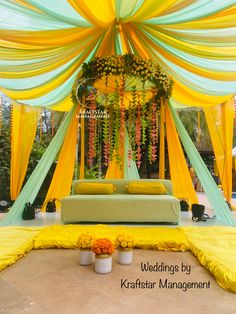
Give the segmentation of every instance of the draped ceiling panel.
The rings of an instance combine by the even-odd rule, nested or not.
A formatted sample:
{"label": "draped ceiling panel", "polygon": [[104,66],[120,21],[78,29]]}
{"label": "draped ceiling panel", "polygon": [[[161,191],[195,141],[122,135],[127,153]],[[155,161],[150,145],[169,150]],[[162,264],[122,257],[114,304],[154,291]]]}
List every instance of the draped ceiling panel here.
{"label": "draped ceiling panel", "polygon": [[224,102],[234,94],[236,89],[236,0],[135,0],[62,0],[58,1],[48,0],[0,0],[0,36],[1,40],[0,57],[1,78],[0,83],[3,92],[21,103],[67,111],[71,108],[70,94],[75,77],[80,70],[82,63],[88,61],[95,55],[102,56],[129,52],[139,54],[144,57],[151,57],[161,64],[173,77],[175,81],[172,102],[177,106],[181,105],[196,106],[208,106]]}

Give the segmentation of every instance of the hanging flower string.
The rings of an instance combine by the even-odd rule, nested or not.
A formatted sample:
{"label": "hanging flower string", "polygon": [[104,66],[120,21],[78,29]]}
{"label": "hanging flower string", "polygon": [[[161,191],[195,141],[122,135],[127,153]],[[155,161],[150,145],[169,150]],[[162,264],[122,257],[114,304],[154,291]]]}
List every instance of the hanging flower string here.
{"label": "hanging flower string", "polygon": [[121,116],[120,113],[120,109],[119,98],[120,100],[119,91],[119,85],[117,81],[116,84],[116,88],[114,102],[114,137],[113,135],[114,141],[114,147],[115,157],[117,164],[121,165],[121,161],[122,159],[119,153],[120,141],[119,143],[120,137],[120,126],[121,122],[120,120]]}
{"label": "hanging flower string", "polygon": [[[108,165],[110,158],[110,124],[109,119],[105,118],[103,120],[103,152],[105,163],[105,165]],[[105,97],[104,110],[107,111],[108,95],[105,95]]]}
{"label": "hanging flower string", "polygon": [[154,162],[156,160],[157,156],[156,152],[157,148],[157,141],[156,124],[156,116],[157,118],[156,109],[156,105],[153,101],[152,104],[151,109],[151,120],[150,137],[150,142],[149,159],[150,163]]}
{"label": "hanging flower string", "polygon": [[136,149],[135,144],[136,146],[136,134],[135,130],[136,120],[136,111],[137,97],[137,93],[136,86],[132,86],[131,89],[131,101],[129,101],[129,103],[127,115],[127,127],[129,143],[127,159],[128,159],[128,166],[130,169],[131,165],[131,161],[135,158],[134,153]]}
{"label": "hanging flower string", "polygon": [[146,134],[147,124],[148,124],[147,117],[147,110],[146,99],[145,82],[143,82],[143,85],[141,93],[141,116],[142,134],[142,144],[146,144],[145,143],[147,139]]}
{"label": "hanging flower string", "polygon": [[93,164],[93,160],[96,155],[95,146],[95,142],[96,124],[96,119],[95,115],[96,105],[95,97],[92,96],[94,95],[91,95],[89,103],[89,108],[91,113],[90,118],[88,121],[89,136],[88,143],[89,148],[88,151],[88,163],[90,168],[92,168]]}
{"label": "hanging flower string", "polygon": [[[89,128],[88,132],[89,136],[88,140],[89,142],[87,155],[89,165],[96,161],[95,155],[96,147],[100,147],[103,155],[98,162],[104,162],[107,166],[110,159],[115,157],[117,164],[122,165],[125,131],[126,125],[130,144],[128,148],[128,165],[130,168],[132,157],[136,160],[138,168],[141,168],[142,156],[142,145],[146,145],[147,139],[149,140],[150,154],[150,162],[156,161],[156,149],[158,138],[158,120],[157,113],[158,101],[162,98],[166,100],[171,96],[173,81],[158,64],[154,63],[149,59],[145,59],[131,54],[124,55],[104,57],[97,57],[82,66],[82,70],[76,79],[72,92],[72,98],[75,103],[81,103],[84,96],[88,100],[93,89],[96,94],[97,109],[98,108],[105,112],[109,112],[109,119],[103,118],[100,124],[100,131],[96,133],[93,122],[89,122],[84,126]],[[131,95],[128,107],[126,103],[126,92],[128,92],[127,98]],[[128,83],[130,78],[133,80],[133,85],[130,90]],[[146,87],[153,90],[152,95],[146,91]],[[102,84],[103,88],[99,89],[97,83]],[[154,104],[157,104],[156,109]]]}
{"label": "hanging flower string", "polygon": [[[120,92],[119,90],[120,98],[120,134],[119,143],[124,143],[125,137],[125,107],[124,100],[125,82],[125,77],[126,76],[122,75],[121,79]],[[122,157],[123,155],[123,153],[124,145],[119,145],[119,152]]]}
{"label": "hanging flower string", "polygon": [[137,167],[140,168],[141,166],[141,156],[142,158],[141,149],[141,137],[142,133],[141,118],[141,108],[140,95],[138,94],[137,110],[136,127],[136,136],[137,154]]}
{"label": "hanging flower string", "polygon": [[128,114],[128,123],[127,128],[128,132],[129,140],[132,150],[133,151],[135,151],[135,133],[136,135],[135,128],[136,118],[137,100],[137,95],[136,86],[134,86],[131,88],[132,94],[132,98],[130,102],[129,101]]}
{"label": "hanging flower string", "polygon": [[108,99],[107,112],[108,117],[107,119],[109,122],[109,160],[112,160],[114,151],[115,144],[115,140],[113,134],[114,136],[115,129],[114,120],[115,115],[114,104],[114,99],[108,95]]}
{"label": "hanging flower string", "polygon": [[159,120],[160,112],[161,111],[157,110],[156,115],[156,143],[158,143],[159,131]]}
{"label": "hanging flower string", "polygon": [[198,147],[200,147],[201,141],[201,113],[202,112],[198,111],[197,116],[197,129],[198,127],[197,131],[198,129],[197,134],[197,143]]}

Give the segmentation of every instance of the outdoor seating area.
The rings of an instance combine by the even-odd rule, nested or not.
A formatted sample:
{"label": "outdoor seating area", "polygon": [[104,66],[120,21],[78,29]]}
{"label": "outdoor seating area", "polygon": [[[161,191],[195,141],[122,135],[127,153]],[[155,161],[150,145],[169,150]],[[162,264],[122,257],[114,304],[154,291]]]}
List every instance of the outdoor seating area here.
{"label": "outdoor seating area", "polygon": [[155,195],[146,194],[145,190],[142,191],[143,194],[128,194],[128,184],[133,180],[123,180],[119,179],[115,180],[109,180],[105,180],[105,184],[112,184],[115,188],[114,194],[91,194],[94,193],[84,194],[76,193],[76,188],[81,183],[87,182],[99,184],[102,184],[103,180],[78,180],[73,182],[72,187],[72,195],[62,199],[61,208],[61,219],[64,224],[73,223],[85,222],[110,223],[136,223],[161,223],[178,224],[180,217],[180,202],[172,193],[172,186],[170,181],[166,180],[140,180],[140,183],[143,184],[143,190],[145,187],[145,183],[154,183],[154,188],[156,183],[162,183],[168,190],[163,192],[163,194]]}
{"label": "outdoor seating area", "polygon": [[[222,300],[222,307],[214,308],[214,314],[236,312],[230,296],[236,293],[236,197],[236,1],[173,0],[169,1],[135,0],[70,0],[12,1],[0,1],[0,31],[1,35],[0,60],[0,313],[116,313],[112,305],[115,299],[122,313],[150,313],[150,303],[156,308],[159,301],[163,312],[176,314],[175,299],[186,297],[186,304],[181,304],[184,313],[201,313],[193,305],[194,294],[202,298],[201,311],[212,313],[206,297]],[[42,267],[43,279],[34,274],[33,280],[41,282],[37,287],[39,295],[34,294],[33,284],[28,285],[32,264],[28,270],[23,266],[35,259]],[[68,276],[70,283],[65,283],[65,290],[71,289],[71,296],[64,291],[70,305],[59,308],[61,289],[60,284]],[[51,297],[45,273],[54,278],[56,291]],[[6,289],[18,296],[19,304],[11,296],[7,302]],[[18,268],[26,275],[21,288],[21,276],[17,277]],[[106,297],[109,301],[105,308],[96,306]],[[197,272],[201,273],[203,281],[198,280]],[[140,294],[143,304],[137,305]],[[174,258],[176,251],[178,264]]]}

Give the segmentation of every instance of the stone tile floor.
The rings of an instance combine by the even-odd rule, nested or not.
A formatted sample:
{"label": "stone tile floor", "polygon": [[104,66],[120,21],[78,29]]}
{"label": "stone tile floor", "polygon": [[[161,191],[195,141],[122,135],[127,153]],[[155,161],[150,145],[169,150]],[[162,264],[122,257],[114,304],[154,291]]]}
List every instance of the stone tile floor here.
{"label": "stone tile floor", "polygon": [[[144,314],[148,313],[167,314],[196,314],[208,313],[213,314],[229,314],[236,313],[235,295],[220,288],[211,274],[200,265],[195,257],[189,252],[165,252],[141,250],[134,250],[134,263],[129,266],[123,266],[116,263],[116,252],[113,257],[113,270],[111,274],[101,275],[95,273],[92,266],[78,266],[78,250],[57,250],[51,249],[49,250],[33,250],[17,262],[0,273],[0,313],[9,314],[72,314],[76,313],[89,314],[104,314],[109,313],[116,314]],[[164,289],[158,287],[154,289],[131,289],[121,288],[121,279],[127,279],[131,281],[139,280],[157,282],[157,286],[160,278],[175,281],[211,281],[210,289],[193,289],[184,292],[180,289]],[[148,262],[153,264],[162,262],[168,265],[181,265],[181,263],[191,266],[191,273],[187,275],[180,271],[172,275],[167,272],[142,272],[140,266],[141,262]],[[36,221],[24,221],[21,225],[31,225],[38,226],[45,225],[60,224],[60,213],[38,213]],[[206,222],[198,223],[192,221],[190,212],[182,212],[180,225],[202,225],[207,226],[217,224],[216,220],[212,219]],[[206,205],[206,211],[211,215],[211,210],[204,193],[199,193],[199,202]],[[232,213],[236,220],[236,212],[232,212]]]}
{"label": "stone tile floor", "polygon": [[[0,313],[9,314],[73,314],[77,313],[86,314],[111,314],[140,314],[152,313],[163,314],[174,314],[178,313],[189,314],[231,314],[236,312],[235,295],[220,288],[211,274],[200,265],[195,257],[189,252],[167,252],[143,250],[134,250],[134,260],[132,265],[124,266],[116,263],[116,252],[113,256],[113,269],[111,273],[102,275],[94,273],[93,266],[78,266],[78,250],[62,250],[51,249],[32,251],[13,265],[0,273]],[[195,281],[201,282],[210,281],[210,287],[206,289],[192,289],[185,291],[176,288],[174,289],[160,288],[159,279],[178,282]],[[146,263],[147,261],[151,264],[161,263],[180,267],[173,275],[170,271],[146,272],[141,271],[141,262]],[[121,286],[121,279],[135,282],[137,278],[142,281],[157,282],[154,289],[132,289]],[[189,275],[181,271],[182,263],[191,267],[191,271]]]}

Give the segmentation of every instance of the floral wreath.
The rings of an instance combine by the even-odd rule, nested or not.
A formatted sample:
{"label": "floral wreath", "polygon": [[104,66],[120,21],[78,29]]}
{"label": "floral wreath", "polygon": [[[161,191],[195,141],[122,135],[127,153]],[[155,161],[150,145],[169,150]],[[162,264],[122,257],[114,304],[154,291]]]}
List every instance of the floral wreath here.
{"label": "floral wreath", "polygon": [[[132,159],[136,161],[138,168],[140,168],[143,156],[142,151],[145,145],[148,144],[148,158],[150,163],[154,162],[157,158],[157,146],[159,134],[159,115],[161,102],[169,99],[171,95],[173,84],[173,80],[164,70],[161,66],[149,59],[144,59],[139,56],[131,54],[115,55],[107,57],[97,57],[82,66],[82,70],[77,77],[72,92],[72,98],[75,103],[86,109],[90,113],[96,112],[97,109],[101,109],[108,114],[109,118],[99,119],[89,117],[87,124],[88,132],[88,164],[91,169],[96,161],[102,153],[105,166],[112,160],[114,156],[118,164],[122,165],[122,144],[124,141],[125,130],[127,129],[130,145],[128,152],[128,165],[130,168]],[[112,90],[110,86],[111,81],[112,83]]]}
{"label": "floral wreath", "polygon": [[127,54],[123,55],[113,55],[109,57],[96,57],[92,60],[82,65],[82,70],[76,79],[72,94],[73,99],[76,103],[79,101],[81,102],[83,96],[89,97],[92,92],[96,92],[94,86],[95,82],[105,76],[107,82],[109,76],[124,76],[137,77],[143,82],[148,81],[153,84],[153,89],[155,92],[151,101],[159,102],[160,98],[169,99],[171,95],[173,84],[173,80],[164,70],[161,66],[156,63],[153,63],[151,59],[144,59],[139,56],[136,56],[132,54]]}

